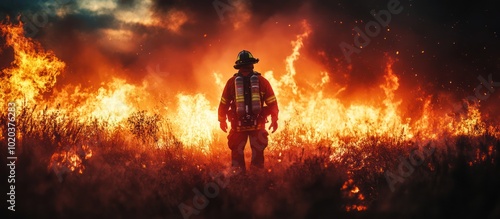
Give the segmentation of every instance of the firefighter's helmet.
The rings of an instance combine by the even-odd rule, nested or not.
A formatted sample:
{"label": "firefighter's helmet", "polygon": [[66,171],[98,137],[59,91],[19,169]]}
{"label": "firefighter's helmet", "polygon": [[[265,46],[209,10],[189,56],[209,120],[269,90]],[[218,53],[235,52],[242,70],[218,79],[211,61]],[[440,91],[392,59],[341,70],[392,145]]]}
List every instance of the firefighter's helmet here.
{"label": "firefighter's helmet", "polygon": [[255,64],[259,62],[259,60],[258,58],[254,58],[252,54],[248,51],[247,50],[243,50],[238,53],[236,62],[235,60],[235,65],[233,66],[235,69],[239,69],[242,66],[249,64]]}

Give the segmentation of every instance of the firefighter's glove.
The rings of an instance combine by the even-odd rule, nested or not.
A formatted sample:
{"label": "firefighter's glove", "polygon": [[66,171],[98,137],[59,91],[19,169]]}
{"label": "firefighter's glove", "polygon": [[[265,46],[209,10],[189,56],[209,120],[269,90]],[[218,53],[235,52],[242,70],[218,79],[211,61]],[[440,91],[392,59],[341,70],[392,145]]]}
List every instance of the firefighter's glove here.
{"label": "firefighter's glove", "polygon": [[222,131],[227,132],[228,125],[227,125],[226,121],[220,121],[220,127]]}
{"label": "firefighter's glove", "polygon": [[278,128],[278,124],[277,120],[273,120],[270,125],[269,127],[270,128],[268,129],[273,131],[270,133],[274,133]]}

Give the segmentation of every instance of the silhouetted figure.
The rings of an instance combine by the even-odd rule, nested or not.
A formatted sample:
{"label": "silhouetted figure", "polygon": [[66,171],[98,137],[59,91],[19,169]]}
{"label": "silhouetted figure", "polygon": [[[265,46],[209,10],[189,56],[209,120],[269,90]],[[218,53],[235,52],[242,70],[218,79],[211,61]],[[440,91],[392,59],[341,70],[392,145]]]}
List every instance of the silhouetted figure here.
{"label": "silhouetted figure", "polygon": [[278,118],[278,104],[272,88],[268,80],[261,76],[261,74],[253,70],[255,63],[258,63],[259,59],[254,58],[249,51],[243,50],[238,54],[234,67],[238,72],[228,80],[223,91],[218,111],[218,119],[220,123],[220,127],[225,133],[228,127],[226,121],[229,120],[231,124],[231,129],[228,136],[228,145],[231,150],[232,166],[245,171],[244,148],[248,138],[252,149],[252,156],[251,165],[261,169],[264,165],[264,150],[268,144],[268,133],[265,128],[265,124],[270,114],[271,122],[269,128],[273,133],[277,130],[278,126],[277,122]]}

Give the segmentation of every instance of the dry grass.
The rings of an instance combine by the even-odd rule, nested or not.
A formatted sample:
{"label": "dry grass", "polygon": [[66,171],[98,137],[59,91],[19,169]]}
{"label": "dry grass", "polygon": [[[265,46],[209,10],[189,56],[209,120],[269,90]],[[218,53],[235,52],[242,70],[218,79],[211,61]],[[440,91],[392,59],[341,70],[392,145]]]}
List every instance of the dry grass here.
{"label": "dry grass", "polygon": [[[109,124],[96,121],[79,122],[59,112],[52,112],[34,107],[23,109],[17,117],[18,133],[22,134],[17,148],[18,162],[16,171],[17,205],[16,215],[28,217],[73,218],[183,218],[178,204],[193,206],[194,188],[203,191],[205,187],[218,179],[225,182],[215,197],[208,199],[208,205],[191,218],[409,218],[437,218],[457,216],[465,216],[477,218],[498,218],[500,214],[500,179],[499,156],[500,140],[489,133],[478,137],[464,136],[449,137],[436,145],[436,150],[402,183],[398,183],[394,193],[390,190],[384,174],[387,170],[397,172],[400,157],[407,158],[415,147],[412,142],[407,142],[396,139],[368,136],[363,140],[346,138],[340,139],[341,144],[334,147],[329,139],[324,139],[314,144],[294,141],[294,133],[284,127],[280,138],[266,150],[266,169],[257,171],[251,170],[245,175],[232,175],[229,166],[229,151],[225,146],[224,138],[212,144],[212,153],[204,154],[193,148],[184,147],[171,132],[167,120],[143,111],[132,115],[125,125],[110,130]],[[55,168],[53,153],[72,151],[81,159],[81,168],[74,170]],[[366,205],[365,211],[346,210]],[[2,160],[7,157],[5,147],[1,152]],[[6,114],[0,118],[2,124],[6,124]],[[93,157],[85,159],[91,149]],[[247,162],[250,154],[247,146]],[[162,147],[157,146],[161,139]]]}

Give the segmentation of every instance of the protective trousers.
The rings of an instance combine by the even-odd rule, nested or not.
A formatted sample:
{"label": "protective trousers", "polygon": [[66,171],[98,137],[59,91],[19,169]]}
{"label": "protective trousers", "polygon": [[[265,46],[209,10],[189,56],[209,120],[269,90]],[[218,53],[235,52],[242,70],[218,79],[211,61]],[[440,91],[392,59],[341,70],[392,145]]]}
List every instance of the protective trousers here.
{"label": "protective trousers", "polygon": [[268,144],[268,133],[265,129],[261,129],[250,131],[246,131],[238,132],[233,129],[232,128],[228,136],[228,145],[231,150],[232,166],[234,167],[241,168],[242,171],[245,171],[244,149],[248,139],[249,139],[252,152],[251,165],[252,167],[263,168],[264,164],[264,150]]}

